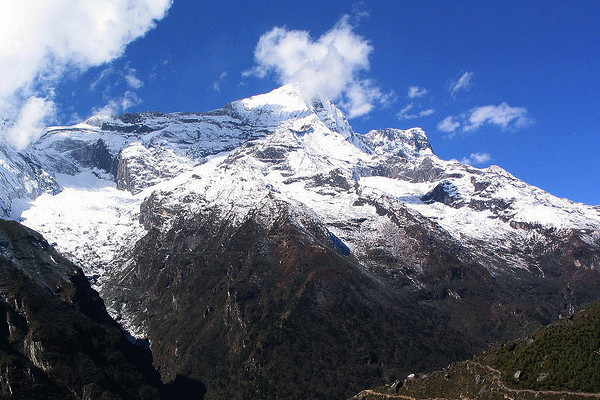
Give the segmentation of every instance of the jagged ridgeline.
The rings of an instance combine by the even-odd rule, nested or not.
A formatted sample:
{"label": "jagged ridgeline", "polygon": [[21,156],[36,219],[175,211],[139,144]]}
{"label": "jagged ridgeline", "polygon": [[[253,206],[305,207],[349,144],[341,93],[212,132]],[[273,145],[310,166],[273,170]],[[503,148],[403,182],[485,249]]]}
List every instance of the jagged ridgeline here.
{"label": "jagged ridgeline", "polygon": [[506,398],[519,399],[587,399],[600,398],[600,303],[596,303],[577,313],[549,326],[539,329],[533,334],[497,348],[469,361],[453,364],[442,371],[412,376],[403,381],[397,381],[390,385],[362,392],[353,398],[367,400],[400,398],[407,399],[445,398],[498,399]]}
{"label": "jagged ridgeline", "polygon": [[97,116],[75,126],[49,128],[39,140],[20,152],[6,148],[1,151],[0,211],[38,231],[64,255],[81,267],[104,301],[109,314],[136,340],[150,343],[154,365],[164,382],[200,382],[206,386],[205,398],[339,398],[415,373],[437,369],[550,323],[600,297],[600,209],[553,196],[522,181],[497,166],[481,169],[437,157],[422,129],[381,129],[362,134],[354,132],[343,113],[327,99],[306,99],[296,86],[284,86],[269,93],[233,102],[223,108],[205,113],[137,113],[117,117]]}

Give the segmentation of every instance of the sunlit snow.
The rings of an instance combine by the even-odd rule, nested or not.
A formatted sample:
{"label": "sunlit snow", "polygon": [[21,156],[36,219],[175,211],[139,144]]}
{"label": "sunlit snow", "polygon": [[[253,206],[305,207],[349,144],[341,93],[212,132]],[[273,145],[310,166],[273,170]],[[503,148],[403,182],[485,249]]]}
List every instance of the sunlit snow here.
{"label": "sunlit snow", "polygon": [[[364,199],[382,202],[393,208],[405,209],[417,218],[427,218],[465,246],[476,248],[479,241],[495,241],[500,249],[506,248],[504,261],[512,268],[523,268],[527,263],[510,253],[511,247],[536,238],[536,231],[521,229],[519,222],[560,230],[573,228],[589,230],[589,240],[600,231],[600,209],[553,196],[516,178],[498,166],[479,169],[435,156],[423,131],[418,128],[376,130],[364,135],[355,133],[341,111],[331,103],[321,100],[306,101],[295,86],[285,86],[270,93],[231,103],[222,109],[202,114],[188,113],[163,114],[149,113],[135,114],[133,123],[126,119],[99,117],[71,127],[53,127],[26,151],[63,190],[53,195],[51,190],[13,190],[13,215],[21,218],[26,225],[39,231],[63,253],[81,265],[101,292],[105,275],[128,264],[128,252],[146,231],[139,221],[140,206],[152,193],[163,208],[183,217],[211,209],[236,226],[274,199],[291,204],[298,212],[319,222],[342,241],[359,259],[370,244],[378,242],[419,271],[421,262],[411,253],[412,239]],[[109,172],[77,161],[97,154],[119,160],[119,181]],[[448,205],[438,201],[425,203],[420,199],[445,180],[458,204]],[[77,152],[91,144],[95,152],[82,156]],[[117,189],[116,180],[127,187]],[[17,187],[20,181],[14,178],[12,185]]]}

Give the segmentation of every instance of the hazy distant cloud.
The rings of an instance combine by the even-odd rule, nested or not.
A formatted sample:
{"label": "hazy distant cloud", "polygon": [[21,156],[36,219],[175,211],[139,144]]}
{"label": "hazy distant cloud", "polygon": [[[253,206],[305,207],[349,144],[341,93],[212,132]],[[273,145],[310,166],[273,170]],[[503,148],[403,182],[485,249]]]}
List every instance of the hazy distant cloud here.
{"label": "hazy distant cloud", "polygon": [[[54,111],[52,103],[55,87],[67,71],[84,71],[91,67],[106,63],[122,55],[127,45],[154,27],[156,20],[163,19],[173,0],[141,0],[134,2],[127,0],[68,0],[20,1],[0,1],[0,77],[0,101],[11,104],[14,114],[7,117],[14,120],[21,117],[31,119],[38,116],[38,122],[29,124],[16,121],[15,126],[30,126],[33,130],[49,118]],[[29,133],[24,137],[33,138],[42,132]],[[37,108],[38,112],[30,112],[31,108],[20,110],[25,106]],[[25,143],[21,139],[11,138],[12,143]],[[40,115],[41,110],[51,114]],[[39,99],[43,99],[44,107]]]}
{"label": "hazy distant cloud", "polygon": [[456,81],[451,82],[449,86],[449,93],[454,97],[460,90],[466,91],[470,90],[471,84],[471,80],[474,74],[475,73],[467,71]]}
{"label": "hazy distant cloud", "polygon": [[254,75],[261,78],[272,72],[276,74],[278,82],[285,84],[299,84],[304,95],[308,97],[321,96],[333,100],[339,100],[341,105],[347,110],[350,118],[366,114],[372,110],[375,105],[385,100],[385,94],[370,80],[359,76],[370,69],[369,57],[373,49],[369,42],[353,32],[353,27],[349,21],[350,16],[346,15],[330,30],[317,39],[310,38],[309,32],[276,27],[261,36],[255,49],[255,66],[250,70],[244,72],[244,76]]}
{"label": "hazy distant cloud", "polygon": [[448,133],[454,133],[461,125],[459,122],[454,120],[454,117],[450,116],[448,116],[438,123],[437,128],[440,131]]}
{"label": "hazy distant cloud", "polygon": [[25,147],[29,142],[37,137],[43,131],[46,126],[54,120],[54,116],[56,112],[56,108],[53,101],[43,98],[33,96],[28,98],[20,108],[16,123],[6,131],[7,139],[9,143],[19,149]]}
{"label": "hazy distant cloud", "polygon": [[100,72],[96,78],[90,85],[90,90],[94,91],[100,83],[101,82],[107,78],[110,74],[114,73],[114,68],[113,66],[109,66],[101,71]]}
{"label": "hazy distant cloud", "polygon": [[396,114],[397,118],[401,120],[407,120],[414,119],[431,115],[436,112],[432,109],[423,110],[419,111],[415,110],[415,106],[414,103],[410,103]]}
{"label": "hazy distant cloud", "polygon": [[144,86],[144,82],[137,76],[137,70],[131,66],[129,62],[125,64],[122,70],[118,70],[114,65],[110,65],[99,72],[97,76],[90,85],[90,90],[95,91],[102,83],[104,87],[104,91],[108,91],[119,82],[123,82],[131,89],[138,89]]}
{"label": "hazy distant cloud", "polygon": [[106,105],[100,108],[95,108],[91,111],[93,115],[102,115],[113,116],[121,114],[128,111],[129,109],[142,103],[142,99],[135,93],[131,91],[126,91],[122,97],[108,100]]}
{"label": "hazy distant cloud", "polygon": [[132,88],[133,89],[138,89],[144,86],[144,82],[136,76],[136,69],[133,68],[127,65],[126,69],[126,73],[124,76],[124,78],[127,83],[128,87]]}
{"label": "hazy distant cloud", "polygon": [[68,119],[67,125],[72,125],[77,124],[83,121],[84,119],[76,112],[72,113],[71,114],[69,120]]}
{"label": "hazy distant cloud", "polygon": [[473,165],[478,165],[486,163],[491,160],[491,155],[488,153],[483,153],[475,152],[477,153],[472,153],[467,157],[462,158],[460,163]]}
{"label": "hazy distant cloud", "polygon": [[468,124],[463,127],[463,131],[472,131],[477,129],[486,124],[490,124],[499,126],[504,130],[511,128],[515,128],[516,129],[525,127],[531,124],[533,120],[528,117],[528,109],[521,107],[511,107],[505,101],[497,106],[493,105],[484,106],[473,109],[468,117]]}
{"label": "hazy distant cloud", "polygon": [[141,98],[135,93],[130,91],[126,91],[124,95],[120,100],[120,104],[123,112],[127,111],[132,107],[139,105],[143,102]]}
{"label": "hazy distant cloud", "polygon": [[166,58],[154,63],[153,64],[152,68],[148,75],[147,79],[150,81],[154,81],[157,77],[159,75],[159,71],[163,70],[165,68],[170,64],[171,64],[171,60],[170,58]]}
{"label": "hazy distant cloud", "polygon": [[410,119],[418,117],[415,114],[414,116],[410,114],[410,111],[414,108],[414,104],[410,104],[406,105],[403,109],[398,112],[396,116],[401,120],[406,119]]}
{"label": "hazy distant cloud", "polygon": [[213,81],[212,89],[217,92],[220,92],[221,86],[221,85],[226,77],[227,76],[227,72],[225,71],[223,71],[220,75],[218,79],[214,82]]}
{"label": "hazy distant cloud", "polygon": [[426,88],[422,88],[417,86],[412,86],[408,88],[408,92],[407,97],[411,99],[421,97],[427,94],[428,92]]}
{"label": "hazy distant cloud", "polygon": [[370,11],[367,7],[367,5],[365,1],[358,1],[360,2],[355,2],[352,6],[352,12],[350,16],[354,21],[354,22],[358,22],[361,20],[370,16]]}

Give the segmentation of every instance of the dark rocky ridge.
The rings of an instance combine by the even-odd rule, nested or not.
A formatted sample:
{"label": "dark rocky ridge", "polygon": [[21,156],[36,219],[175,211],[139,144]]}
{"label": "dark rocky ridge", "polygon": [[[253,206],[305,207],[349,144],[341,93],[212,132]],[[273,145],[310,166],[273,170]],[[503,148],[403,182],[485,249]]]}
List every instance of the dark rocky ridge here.
{"label": "dark rocky ridge", "polygon": [[444,180],[433,189],[420,198],[424,203],[428,203],[437,202],[456,208],[462,206],[462,200],[460,196],[458,188],[451,182],[447,180]]}
{"label": "dark rocky ridge", "polygon": [[[361,381],[377,382],[384,376],[398,376],[416,365],[420,368],[443,364],[452,359],[465,357],[471,349],[467,339],[443,322],[444,318],[435,309],[385,285],[364,271],[353,257],[343,254],[319,224],[309,219],[299,221],[288,213],[288,204],[275,202],[265,207],[267,215],[255,215],[235,230],[208,210],[189,219],[181,218],[165,233],[155,228],[136,246],[133,265],[126,275],[129,279],[124,286],[135,290],[114,294],[126,302],[139,304],[139,314],[148,329],[156,364],[167,381],[176,373],[203,381],[208,389],[206,398],[333,398],[342,386],[349,395]],[[144,219],[152,226],[160,226],[160,208],[147,207]],[[433,346],[428,338],[444,336],[444,341]],[[267,228],[260,222],[266,216],[274,220]]]}
{"label": "dark rocky ridge", "polygon": [[0,220],[0,314],[4,316],[0,320],[0,398],[7,399],[153,399],[167,398],[167,393],[152,365],[151,355],[148,350],[131,344],[107,313],[99,296],[90,286],[82,271],[58,254],[40,235],[14,222]]}

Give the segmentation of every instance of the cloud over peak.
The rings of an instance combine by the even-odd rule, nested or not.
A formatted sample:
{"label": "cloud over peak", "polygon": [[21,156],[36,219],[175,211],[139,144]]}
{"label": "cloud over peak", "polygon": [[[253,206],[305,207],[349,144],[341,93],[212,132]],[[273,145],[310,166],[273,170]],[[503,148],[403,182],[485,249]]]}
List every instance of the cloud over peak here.
{"label": "cloud over peak", "polygon": [[55,103],[45,98],[32,96],[21,106],[15,124],[7,130],[9,134],[8,141],[17,148],[23,148],[40,133],[53,118],[56,111]]}
{"label": "cloud over peak", "polygon": [[456,131],[461,125],[458,121],[455,121],[454,117],[450,116],[448,116],[438,123],[437,127],[439,131],[448,133],[452,133]]}
{"label": "cloud over peak", "polygon": [[491,160],[491,156],[489,153],[485,153],[475,152],[477,153],[472,153],[468,156],[461,159],[461,163],[466,164],[473,165],[477,165],[484,164]]}
{"label": "cloud over peak", "polygon": [[396,114],[399,120],[409,120],[428,116],[434,114],[436,110],[432,109],[420,110],[421,111],[416,110],[414,103],[410,103],[401,110]]}
{"label": "cloud over peak", "polygon": [[316,39],[311,38],[308,31],[288,30],[284,27],[276,27],[261,36],[255,49],[255,66],[250,70],[245,72],[244,76],[253,75],[263,78],[270,73],[275,73],[278,82],[282,84],[299,84],[303,94],[308,97],[320,96],[333,100],[339,100],[341,104],[348,112],[350,118],[363,115],[371,111],[376,103],[385,102],[387,96],[369,79],[360,75],[370,69],[369,57],[373,50],[369,42],[355,33],[349,21],[350,16],[346,15],[330,30]]}
{"label": "cloud over peak", "polygon": [[93,115],[101,115],[114,116],[125,112],[131,108],[140,104],[143,102],[136,93],[131,91],[127,90],[121,97],[108,99],[106,104],[100,108],[95,108],[91,111]]}

